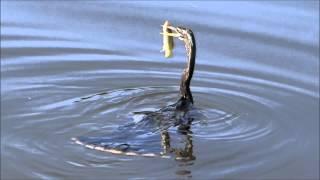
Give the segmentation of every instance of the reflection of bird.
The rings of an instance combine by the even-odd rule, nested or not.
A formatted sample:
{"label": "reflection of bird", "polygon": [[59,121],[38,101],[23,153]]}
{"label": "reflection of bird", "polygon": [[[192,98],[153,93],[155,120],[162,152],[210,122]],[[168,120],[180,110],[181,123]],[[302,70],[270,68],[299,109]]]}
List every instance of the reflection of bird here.
{"label": "reflection of bird", "polygon": [[[154,144],[149,142],[154,142],[154,136],[147,136],[152,132],[161,131],[161,141],[163,154],[174,152],[178,159],[187,159],[191,160],[195,158],[192,154],[192,141],[190,135],[191,131],[189,130],[192,122],[197,115],[197,113],[193,107],[193,98],[190,89],[190,85],[194,70],[195,65],[196,49],[195,37],[191,30],[183,27],[178,27],[168,26],[169,32],[163,32],[164,35],[177,38],[184,41],[187,54],[187,66],[183,71],[180,86],[180,99],[175,103],[157,111],[149,111],[137,112],[134,114],[144,114],[145,116],[137,123],[127,125],[119,128],[119,131],[114,132],[113,135],[90,137],[86,137],[72,138],[78,144],[84,145],[89,148],[118,154],[132,155],[153,156],[157,154],[153,151],[159,152],[159,149],[155,148]],[[181,135],[186,136],[185,148],[181,149],[175,148],[171,148],[169,135],[167,129],[174,126],[178,126],[178,133]]]}

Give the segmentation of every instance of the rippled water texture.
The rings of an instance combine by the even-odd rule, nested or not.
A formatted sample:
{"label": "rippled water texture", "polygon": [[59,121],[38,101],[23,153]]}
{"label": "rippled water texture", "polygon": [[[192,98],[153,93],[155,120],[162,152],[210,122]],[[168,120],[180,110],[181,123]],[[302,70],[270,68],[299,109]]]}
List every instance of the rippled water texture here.
{"label": "rippled water texture", "polygon": [[[2,1],[1,7],[1,178],[110,178],[148,178],[155,177],[160,179],[177,178],[211,179],[216,178],[319,178],[319,41],[319,1],[277,1],[261,2],[256,1],[174,2],[125,2],[83,1],[79,2],[41,1]],[[141,117],[133,112],[146,111],[155,111],[175,102],[178,97],[180,74],[185,64],[185,52],[182,42],[177,42],[174,58],[167,60],[160,51],[161,46],[160,25],[167,19],[175,25],[183,25],[194,30],[197,42],[197,64],[191,88],[196,106],[202,117],[192,125],[189,140],[192,140],[194,160],[180,161],[173,158],[154,158],[114,155],[109,153],[95,151],[78,145],[71,141],[71,137],[86,136],[97,136],[109,133],[128,123],[138,122]],[[170,131],[173,145],[183,145],[183,135],[178,135],[173,127]],[[146,149],[153,143],[160,144],[160,136],[155,136],[151,141],[139,140],[141,147]]]}

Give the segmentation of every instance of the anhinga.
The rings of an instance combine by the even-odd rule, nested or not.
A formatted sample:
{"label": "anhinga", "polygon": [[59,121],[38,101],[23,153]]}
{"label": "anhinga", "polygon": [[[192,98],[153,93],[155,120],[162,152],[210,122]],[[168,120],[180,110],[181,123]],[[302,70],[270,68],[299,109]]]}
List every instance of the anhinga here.
{"label": "anhinga", "polygon": [[[195,66],[196,50],[196,44],[194,34],[191,29],[186,28],[182,27],[175,27],[166,25],[168,26],[164,27],[168,29],[168,31],[166,32],[161,33],[165,36],[171,37],[175,37],[183,41],[185,45],[187,57],[187,65],[182,74],[180,86],[180,92],[181,96],[180,103],[181,108],[184,108],[184,106],[189,104],[189,103],[193,104],[193,99],[192,94],[190,90],[190,85],[194,70]],[[173,44],[172,47],[173,49]]]}
{"label": "anhinga", "polygon": [[[169,153],[176,153],[176,158],[192,160],[196,158],[193,155],[193,148],[190,128],[191,124],[194,119],[194,112],[192,113],[193,98],[190,89],[190,85],[194,70],[196,54],[196,44],[194,35],[191,29],[180,27],[169,26],[167,21],[163,26],[163,30],[164,42],[163,50],[165,51],[165,57],[169,57],[172,55],[173,45],[173,38],[175,37],[183,41],[185,45],[187,56],[187,66],[183,71],[180,86],[180,99],[176,103],[163,108],[157,111],[151,111],[135,112],[135,114],[143,114],[145,115],[142,120],[135,124],[125,126],[114,132],[113,134],[121,135],[120,137],[107,135],[106,136],[90,137],[83,137],[73,138],[74,142],[92,149],[118,154],[130,155],[151,156],[156,156],[156,153],[152,152],[154,147],[150,149],[151,153],[143,153],[139,153],[139,149],[135,149],[131,147],[129,139],[139,137],[139,134],[143,135],[145,133],[154,132],[154,129],[161,131],[161,144],[164,152],[159,154],[162,155]],[[177,126],[180,134],[185,135],[186,137],[185,148],[181,149],[177,148],[172,148],[170,144],[170,138],[167,129],[174,126]],[[144,139],[142,140],[147,142],[141,149],[145,152],[149,150],[148,142]],[[124,143],[124,134],[128,139]],[[134,139],[134,141],[138,141],[140,139]]]}

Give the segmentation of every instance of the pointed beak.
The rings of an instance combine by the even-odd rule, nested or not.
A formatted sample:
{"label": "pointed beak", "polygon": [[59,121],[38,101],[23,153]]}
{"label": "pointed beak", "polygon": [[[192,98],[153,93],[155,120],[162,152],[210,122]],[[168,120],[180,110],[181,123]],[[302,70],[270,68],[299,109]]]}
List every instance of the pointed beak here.
{"label": "pointed beak", "polygon": [[[180,37],[180,35],[181,34],[177,33],[177,28],[172,26],[167,26],[168,29],[172,31],[172,33],[165,32],[161,32],[160,34],[174,37]],[[163,28],[163,25],[162,26]]]}
{"label": "pointed beak", "polygon": [[179,37],[181,36],[177,33],[168,33],[164,32],[166,33],[160,32],[160,34],[174,37]]}

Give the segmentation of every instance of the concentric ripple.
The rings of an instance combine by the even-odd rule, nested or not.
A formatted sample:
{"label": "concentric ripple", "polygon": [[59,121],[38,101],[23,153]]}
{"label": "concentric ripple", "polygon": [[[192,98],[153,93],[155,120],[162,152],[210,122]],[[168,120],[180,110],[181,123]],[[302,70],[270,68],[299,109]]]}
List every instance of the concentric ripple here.
{"label": "concentric ripple", "polygon": [[[253,120],[251,111],[253,107],[264,111],[260,112],[255,112],[261,115],[264,113],[266,117],[270,109],[259,102],[259,99],[250,99],[250,95],[247,95],[247,99],[243,99],[240,95],[236,96],[233,94],[241,94],[238,92],[231,92],[220,90],[228,98],[225,98],[223,103],[215,102],[214,94],[215,90],[208,91],[208,88],[200,87],[192,87],[193,91],[197,98],[201,99],[201,104],[196,102],[195,105],[198,115],[194,121],[192,126],[193,132],[193,136],[214,140],[240,140],[252,139],[267,135],[272,132],[272,120],[268,120],[261,118]],[[92,113],[96,112],[98,114],[92,116],[100,116],[107,115],[111,112],[115,112],[120,115],[116,116],[123,119],[119,119],[120,123],[124,119],[127,119],[128,123],[132,120],[137,123],[142,119],[144,115],[136,114],[133,112],[156,111],[161,105],[164,107],[174,103],[178,96],[178,87],[174,86],[170,87],[148,87],[121,89],[103,92],[76,99],[72,99],[74,103],[79,103],[92,102],[86,106]],[[226,106],[225,104],[228,99],[234,101],[232,105]],[[153,108],[154,100],[157,100],[158,105]],[[240,112],[237,107],[242,107],[243,108]],[[212,99],[206,98],[207,97],[212,97]]]}

